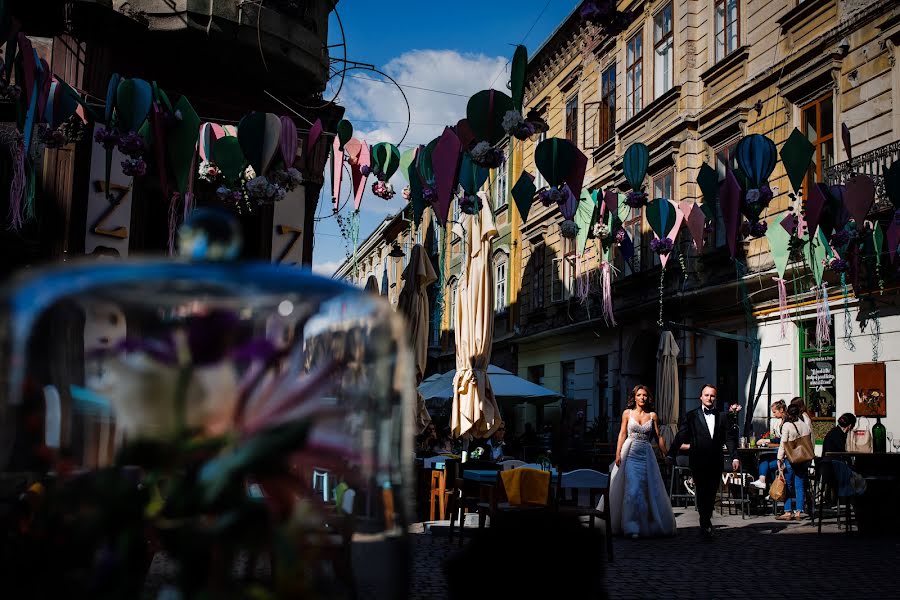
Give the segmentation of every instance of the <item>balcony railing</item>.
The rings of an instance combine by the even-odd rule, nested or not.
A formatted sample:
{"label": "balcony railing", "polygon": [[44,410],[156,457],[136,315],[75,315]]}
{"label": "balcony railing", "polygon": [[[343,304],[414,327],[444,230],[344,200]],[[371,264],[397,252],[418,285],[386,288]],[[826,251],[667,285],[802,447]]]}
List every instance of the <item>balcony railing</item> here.
{"label": "balcony railing", "polygon": [[895,141],[871,151],[854,157],[850,160],[839,163],[825,170],[824,179],[828,185],[845,184],[853,174],[864,174],[872,178],[875,184],[876,190],[875,202],[870,212],[877,213],[888,209],[890,205],[885,189],[883,172],[895,162],[900,160],[900,141]]}

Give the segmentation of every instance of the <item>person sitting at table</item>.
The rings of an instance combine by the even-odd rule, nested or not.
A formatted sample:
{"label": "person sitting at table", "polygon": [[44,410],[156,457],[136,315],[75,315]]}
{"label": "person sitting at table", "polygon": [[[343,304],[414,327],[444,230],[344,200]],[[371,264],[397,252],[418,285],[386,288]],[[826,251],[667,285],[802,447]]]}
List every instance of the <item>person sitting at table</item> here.
{"label": "person sitting at table", "polygon": [[836,498],[837,484],[835,473],[832,461],[837,460],[846,462],[844,458],[829,456],[829,453],[845,451],[848,432],[856,425],[856,417],[851,413],[844,413],[838,419],[837,423],[826,435],[823,442],[823,456],[817,459],[816,463],[824,484],[833,492],[832,496]]}
{"label": "person sitting at table", "polygon": [[[778,462],[779,470],[783,470],[785,479],[789,489],[789,496],[784,504],[785,513],[775,518],[779,520],[801,520],[807,517],[803,511],[805,496],[804,483],[811,461],[793,464],[785,458],[785,443],[792,441],[811,434],[811,429],[802,418],[801,407],[792,402],[787,408],[782,431],[782,441],[778,451]],[[793,491],[793,498],[789,497],[791,487]]]}
{"label": "person sitting at table", "polygon": [[430,450],[436,454],[448,454],[452,453],[453,443],[449,426],[442,426],[440,432],[431,444]]}
{"label": "person sitting at table", "polygon": [[483,448],[483,453],[481,458],[484,460],[499,461],[504,457],[505,435],[506,430],[505,423],[501,421],[500,425],[488,439],[478,441],[475,445]]}
{"label": "person sitting at table", "polygon": [[437,437],[436,428],[433,422],[429,422],[424,431],[417,437],[416,444],[416,453],[433,453],[432,447],[437,441]]}
{"label": "person sitting at table", "polygon": [[[751,485],[759,489],[765,489],[767,477],[769,472],[774,472],[777,468],[777,461],[773,454],[763,454],[761,453],[759,457],[759,464],[758,479],[752,482]],[[772,437],[780,437],[786,407],[786,403],[782,400],[778,400],[771,405],[772,419],[778,421],[772,424],[771,429]],[[777,429],[778,434],[775,435]]]}

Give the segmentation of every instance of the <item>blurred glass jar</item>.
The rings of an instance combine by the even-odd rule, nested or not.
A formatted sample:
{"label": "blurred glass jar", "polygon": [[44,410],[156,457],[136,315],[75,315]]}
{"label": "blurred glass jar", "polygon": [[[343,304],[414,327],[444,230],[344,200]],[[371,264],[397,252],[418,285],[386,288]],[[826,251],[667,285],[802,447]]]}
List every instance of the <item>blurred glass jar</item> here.
{"label": "blurred glass jar", "polygon": [[415,395],[411,357],[400,320],[380,298],[294,268],[263,264],[126,261],[74,263],[28,274],[6,287],[0,333],[4,379],[0,388],[0,491],[3,557],[20,586],[11,597],[242,597],[352,597],[360,585],[382,597],[406,597],[408,551],[405,535],[409,507]]}

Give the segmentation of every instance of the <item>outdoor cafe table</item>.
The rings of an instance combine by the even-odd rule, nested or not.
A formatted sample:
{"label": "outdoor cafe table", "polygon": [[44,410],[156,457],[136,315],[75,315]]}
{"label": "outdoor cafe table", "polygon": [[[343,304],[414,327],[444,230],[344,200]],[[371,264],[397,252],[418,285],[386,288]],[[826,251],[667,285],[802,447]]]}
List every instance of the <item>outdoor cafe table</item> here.
{"label": "outdoor cafe table", "polygon": [[[496,483],[498,480],[498,474],[502,471],[490,470],[465,470],[463,473],[463,479],[481,483]],[[555,483],[557,476],[557,471],[554,467],[550,469],[551,477],[551,481]]]}

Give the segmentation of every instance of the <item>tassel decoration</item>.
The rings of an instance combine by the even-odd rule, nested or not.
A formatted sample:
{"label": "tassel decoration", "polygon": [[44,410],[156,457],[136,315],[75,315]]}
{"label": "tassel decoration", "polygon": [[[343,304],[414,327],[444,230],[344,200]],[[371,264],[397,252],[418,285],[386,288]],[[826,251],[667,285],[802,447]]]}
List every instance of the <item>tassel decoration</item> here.
{"label": "tassel decoration", "polygon": [[783,278],[775,277],[774,280],[777,284],[779,308],[779,319],[781,340],[785,339],[787,334],[787,325],[789,321],[787,309],[787,296],[786,283]]}
{"label": "tassel decoration", "polygon": [[10,186],[10,197],[9,214],[10,228],[14,231],[20,231],[24,224],[23,207],[23,198],[26,184],[25,177],[25,148],[24,141],[21,137],[12,141],[10,149],[13,166],[12,180]]}
{"label": "tassel decoration", "polygon": [[851,351],[855,351],[855,344],[852,337],[853,327],[849,305],[849,292],[846,273],[842,272],[840,280],[841,282],[843,297],[844,334],[843,335],[844,344],[847,349]]}
{"label": "tassel decoration", "polygon": [[616,326],[617,324],[614,317],[612,296],[612,285],[611,283],[613,267],[609,261],[605,261],[600,264],[601,272],[602,311],[604,319],[608,326]]}
{"label": "tassel decoration", "polygon": [[815,294],[816,312],[816,344],[817,350],[821,351],[824,347],[829,346],[831,342],[830,335],[830,313],[828,303],[828,299],[827,284],[823,283],[819,286],[814,287]]}

